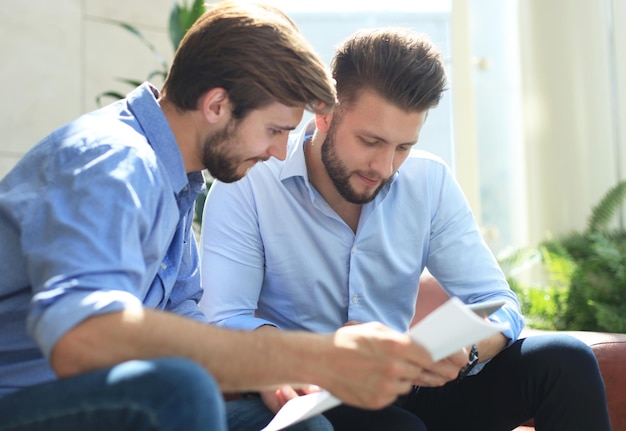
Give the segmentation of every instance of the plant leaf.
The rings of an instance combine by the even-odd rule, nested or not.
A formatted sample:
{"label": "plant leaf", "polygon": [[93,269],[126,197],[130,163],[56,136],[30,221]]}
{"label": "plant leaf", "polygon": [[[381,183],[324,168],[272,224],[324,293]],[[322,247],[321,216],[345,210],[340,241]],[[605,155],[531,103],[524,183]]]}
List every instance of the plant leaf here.
{"label": "plant leaf", "polygon": [[115,24],[123,28],[132,34],[140,40],[152,53],[163,70],[167,71],[169,67],[165,59],[152,43],[135,27],[125,22],[115,20],[105,19],[105,21]]}
{"label": "plant leaf", "polygon": [[599,203],[594,207],[593,207],[591,215],[588,221],[587,232],[605,231],[616,212],[623,202],[626,195],[626,181],[622,181],[609,189]]}
{"label": "plant leaf", "polygon": [[126,96],[125,95],[119,92],[111,91],[107,91],[97,95],[95,99],[96,103],[98,106],[102,106],[102,98],[107,97],[114,98],[112,99],[118,100],[122,99]]}
{"label": "plant leaf", "polygon": [[176,51],[180,42],[188,30],[195,22],[206,10],[204,0],[194,0],[191,6],[188,6],[186,0],[182,4],[174,3],[170,12],[169,31],[170,40],[172,44],[174,51]]}
{"label": "plant leaf", "polygon": [[154,70],[148,75],[147,80],[151,82],[154,77],[159,77],[164,80],[168,74],[163,71],[159,70]]}
{"label": "plant leaf", "polygon": [[144,82],[136,80],[132,79],[124,78],[117,77],[119,78],[115,78],[116,81],[124,83],[129,85],[133,87],[137,87],[141,85]]}

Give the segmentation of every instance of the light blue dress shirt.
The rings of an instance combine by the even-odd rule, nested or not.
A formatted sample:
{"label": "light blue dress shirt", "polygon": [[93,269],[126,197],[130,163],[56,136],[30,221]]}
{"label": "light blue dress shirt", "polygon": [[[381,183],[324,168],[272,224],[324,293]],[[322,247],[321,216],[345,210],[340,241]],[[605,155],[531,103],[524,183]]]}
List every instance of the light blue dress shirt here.
{"label": "light blue dress shirt", "polygon": [[463,194],[449,169],[439,157],[415,150],[372,202],[363,206],[356,233],[337,215],[309,182],[303,152],[306,129],[300,135],[290,137],[288,155],[284,162],[274,159],[256,165],[243,180],[230,184],[214,182],[205,203],[201,244],[201,272],[205,292],[200,305],[214,325],[249,331],[267,323],[285,329],[301,329],[318,332],[331,332],[349,321],[379,321],[401,332],[408,329],[414,315],[420,273],[427,267],[449,293],[467,303],[503,298],[508,303],[492,316],[492,320],[511,323],[505,335],[514,341],[524,325],[518,303],[494,257],[482,239],[476,222]]}
{"label": "light blue dress shirt", "polygon": [[59,337],[87,317],[140,305],[168,311],[206,321],[197,304],[201,295],[197,248],[191,227],[195,198],[205,185],[201,171],[187,175],[174,136],[156,100],[157,90],[146,83],[130,94],[128,98],[86,115],[53,132],[33,148],[0,183],[0,363],[0,397],[20,388],[55,378],[46,360]]}

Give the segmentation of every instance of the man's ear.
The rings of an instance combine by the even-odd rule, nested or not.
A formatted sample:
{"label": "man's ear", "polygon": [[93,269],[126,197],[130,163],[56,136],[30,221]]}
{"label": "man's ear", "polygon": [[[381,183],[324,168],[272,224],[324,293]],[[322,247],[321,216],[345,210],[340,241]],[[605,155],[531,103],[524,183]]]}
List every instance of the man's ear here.
{"label": "man's ear", "polygon": [[200,99],[200,108],[203,115],[209,124],[215,124],[221,121],[223,118],[227,117],[231,110],[230,102],[228,97],[228,93],[225,89],[217,87],[218,88],[213,88],[206,92]]}
{"label": "man's ear", "polygon": [[316,128],[322,132],[327,133],[330,127],[330,125],[332,121],[333,116],[333,112],[329,112],[331,113],[323,114],[316,114],[315,116],[315,120]]}

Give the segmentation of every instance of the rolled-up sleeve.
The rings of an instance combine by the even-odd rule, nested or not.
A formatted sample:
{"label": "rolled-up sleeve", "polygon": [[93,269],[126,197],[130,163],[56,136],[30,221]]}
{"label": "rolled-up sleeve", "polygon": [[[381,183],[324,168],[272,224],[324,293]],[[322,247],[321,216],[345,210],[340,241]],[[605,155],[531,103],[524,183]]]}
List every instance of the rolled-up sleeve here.
{"label": "rolled-up sleeve", "polygon": [[[29,332],[45,354],[49,354],[60,337],[83,320],[95,315],[141,306],[146,297],[163,297],[164,292],[152,292],[154,285],[153,280],[161,258],[156,250],[167,250],[167,243],[172,237],[161,233],[173,230],[168,211],[178,211],[165,205],[168,195],[150,154],[141,154],[141,149],[102,144],[67,154],[62,152],[57,156],[63,160],[52,159],[41,174],[49,176],[39,192],[39,199],[33,201],[21,223],[23,251],[33,292],[33,296],[27,322]],[[151,152],[148,144],[144,151]]]}

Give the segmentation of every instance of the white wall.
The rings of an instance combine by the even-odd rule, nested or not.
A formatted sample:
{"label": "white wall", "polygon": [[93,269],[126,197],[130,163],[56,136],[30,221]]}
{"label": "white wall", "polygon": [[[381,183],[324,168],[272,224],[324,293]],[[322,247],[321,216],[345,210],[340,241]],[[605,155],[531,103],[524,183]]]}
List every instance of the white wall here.
{"label": "white wall", "polygon": [[[528,220],[531,243],[543,239],[549,233],[558,234],[572,230],[584,228],[591,209],[611,186],[624,179],[626,170],[626,32],[621,24],[626,22],[626,2],[619,0],[524,0],[520,2],[520,24],[525,146],[527,161]],[[609,31],[612,25],[615,29],[614,38]],[[613,15],[607,13],[612,9]]]}
{"label": "white wall", "polygon": [[113,79],[118,76],[141,79],[158,66],[153,56],[134,36],[117,26],[106,23],[104,19],[114,19],[126,21],[136,26],[170,58],[173,51],[165,34],[171,0],[130,1],[120,0],[0,0],[0,56],[2,63],[0,70],[0,81],[3,85],[2,98],[0,105],[0,178],[4,175],[27,150],[50,131],[79,115],[96,107],[95,98],[100,92],[113,89],[126,92],[130,88]]}

